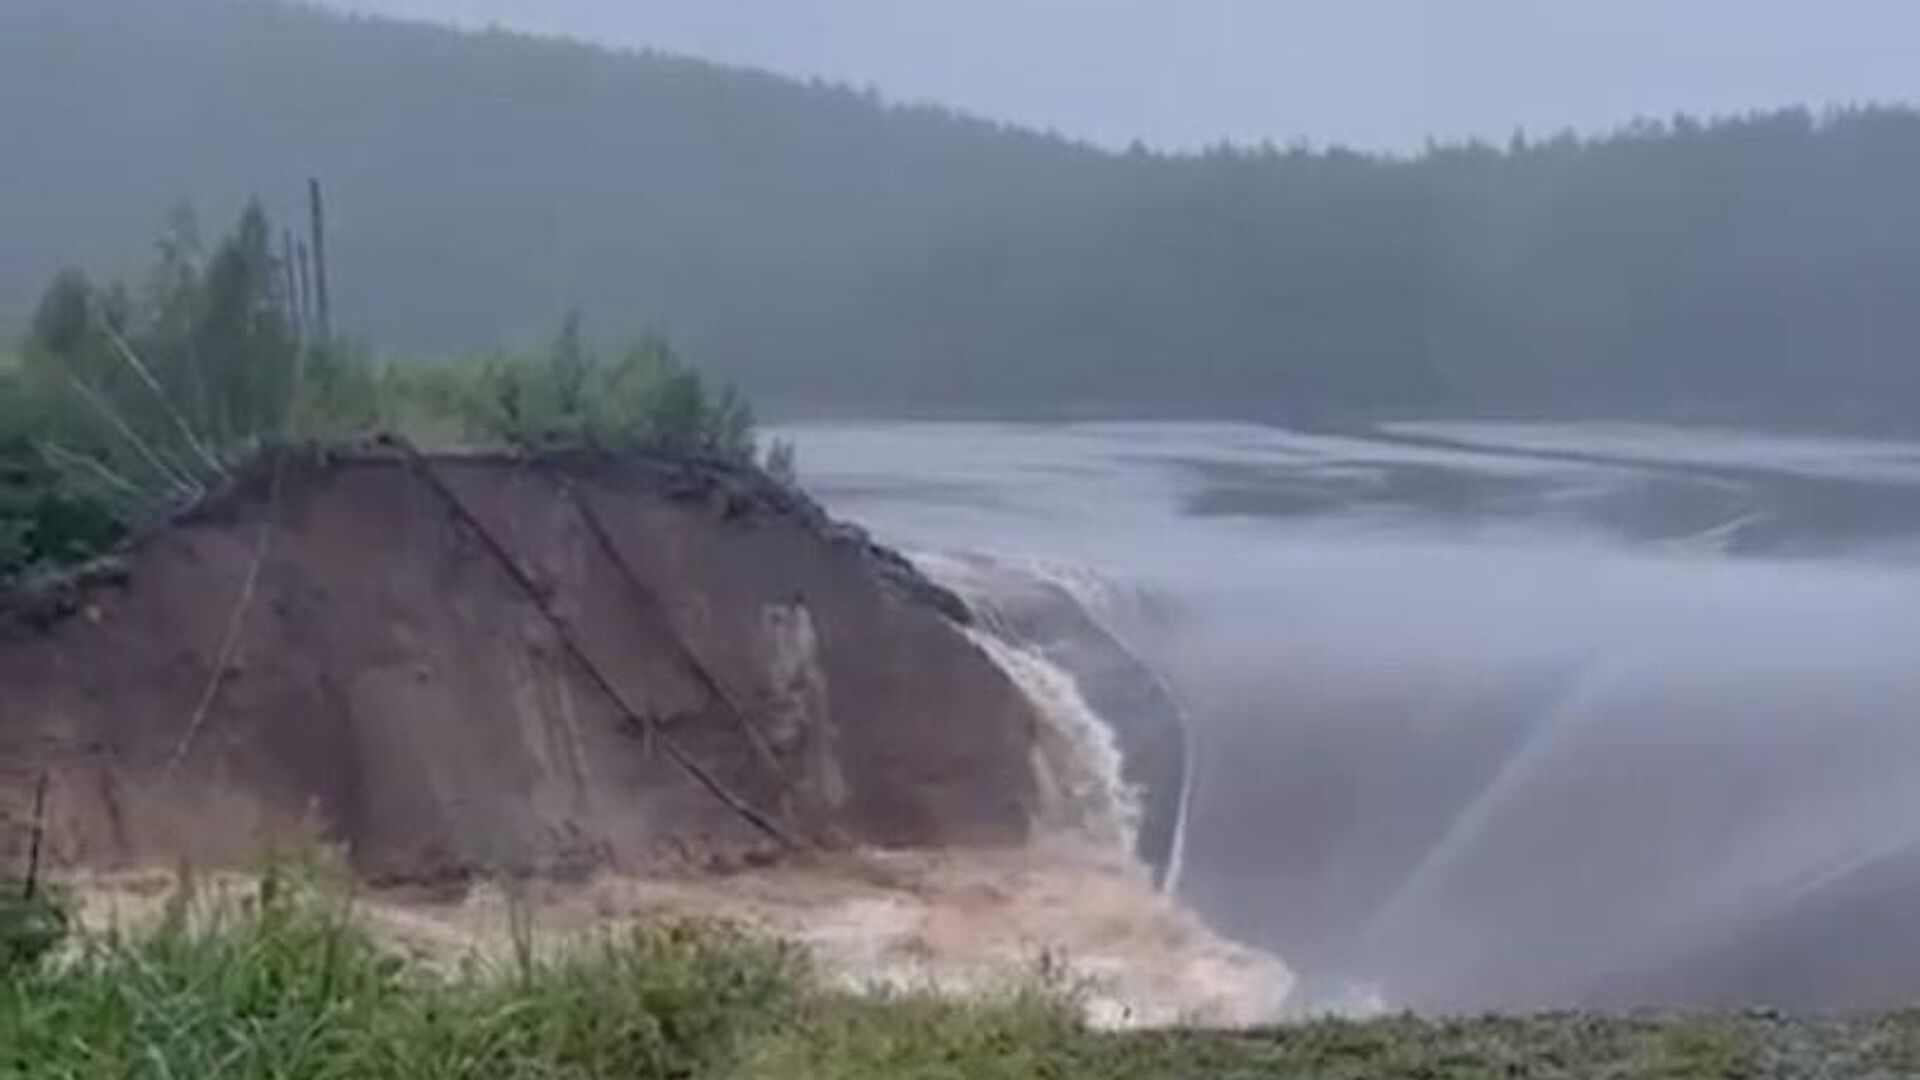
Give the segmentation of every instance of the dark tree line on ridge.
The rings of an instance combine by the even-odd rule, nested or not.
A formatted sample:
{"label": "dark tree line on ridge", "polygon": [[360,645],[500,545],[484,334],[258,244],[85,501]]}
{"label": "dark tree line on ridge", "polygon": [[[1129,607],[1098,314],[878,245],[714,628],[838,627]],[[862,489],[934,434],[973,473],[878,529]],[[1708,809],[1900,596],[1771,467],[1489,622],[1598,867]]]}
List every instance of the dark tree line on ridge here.
{"label": "dark tree line on ridge", "polygon": [[548,333],[554,312],[580,308],[611,334],[655,328],[777,409],[1273,415],[1284,411],[1508,411],[1830,419],[1899,417],[1920,387],[1920,113],[1892,108],[1640,124],[1606,136],[1443,147],[1404,161],[1336,151],[1249,149],[1186,156],[1112,152],[925,109],[889,108],[862,93],[646,54],[333,15],[253,0],[9,0],[0,10],[0,330],[22,331],[42,283],[62,265],[133,266],[145,256],[137,242],[182,198],[222,215],[252,191],[296,191],[310,172],[326,177],[336,205],[337,319],[393,351],[439,356]]}

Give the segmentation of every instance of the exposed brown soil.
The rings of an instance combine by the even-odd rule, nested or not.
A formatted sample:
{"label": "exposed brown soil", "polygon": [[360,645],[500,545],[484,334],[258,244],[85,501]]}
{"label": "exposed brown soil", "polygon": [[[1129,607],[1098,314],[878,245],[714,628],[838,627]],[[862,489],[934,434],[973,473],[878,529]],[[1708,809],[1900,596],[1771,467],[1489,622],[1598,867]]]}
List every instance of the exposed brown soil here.
{"label": "exposed brown soil", "polygon": [[[449,457],[417,462],[393,447],[353,453],[288,455],[277,481],[265,465],[128,553],[124,571],[0,604],[0,809],[17,827],[0,830],[0,856],[15,856],[35,779],[51,776],[49,847],[56,863],[97,867],[180,859],[227,865],[312,833],[346,847],[357,868],[377,879],[416,881],[474,875],[756,860],[780,847],[769,832],[811,845],[957,846],[1024,843],[1034,814],[1034,707],[957,625],[965,610],[897,559],[760,476],[719,466],[679,461]],[[251,576],[256,585],[237,625],[233,614]]]}
{"label": "exposed brown soil", "polygon": [[[1103,1028],[1198,1026],[1236,1028],[1284,1018],[1294,977],[1279,960],[1221,939],[1152,884],[1141,866],[1075,845],[1042,841],[1032,849],[832,853],[722,874],[662,870],[644,875],[601,874],[579,881],[482,882],[455,897],[407,888],[358,890],[349,909],[359,924],[396,955],[433,971],[512,963],[518,949],[557,953],[630,925],[677,921],[720,922],[803,949],[825,981],[847,991],[929,991],[961,999],[1043,984],[1076,994],[1088,1020]],[[260,878],[244,873],[179,874],[153,869],[72,875],[65,883],[75,903],[75,924],[83,934],[139,932],[170,914],[231,912],[259,895]]]}

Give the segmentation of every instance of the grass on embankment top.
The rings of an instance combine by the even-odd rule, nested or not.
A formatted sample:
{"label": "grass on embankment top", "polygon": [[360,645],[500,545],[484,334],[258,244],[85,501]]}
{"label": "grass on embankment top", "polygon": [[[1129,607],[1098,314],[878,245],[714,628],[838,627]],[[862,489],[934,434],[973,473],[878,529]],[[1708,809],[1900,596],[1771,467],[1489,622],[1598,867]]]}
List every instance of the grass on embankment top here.
{"label": "grass on embankment top", "polygon": [[248,901],[192,914],[184,901],[159,925],[137,934],[84,937],[56,955],[0,970],[0,1077],[462,1078],[916,1078],[966,1080],[1291,1077],[1368,1080],[1518,1077],[1717,1078],[1784,1076],[1894,1077],[1920,1075],[1920,1017],[1802,1023],[1761,1018],[1606,1020],[1573,1017],[1435,1024],[1408,1020],[1317,1024],[1257,1035],[1190,1033],[1108,1036],[1082,1029],[1071,1001],[1039,990],[970,1004],[921,997],[857,998],[822,988],[793,951],[720,929],[667,926],[622,930],[551,957],[520,944],[512,963],[439,970],[408,963],[377,946],[330,894],[271,877]]}

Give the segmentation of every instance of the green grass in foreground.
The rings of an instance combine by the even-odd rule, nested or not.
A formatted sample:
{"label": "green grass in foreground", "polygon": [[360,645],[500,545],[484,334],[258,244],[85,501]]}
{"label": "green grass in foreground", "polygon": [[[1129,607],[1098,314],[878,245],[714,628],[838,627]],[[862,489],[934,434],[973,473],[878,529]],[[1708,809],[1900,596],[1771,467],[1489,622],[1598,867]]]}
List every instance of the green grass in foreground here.
{"label": "green grass in foreground", "polygon": [[1920,1016],[1802,1023],[1764,1018],[1611,1020],[1576,1017],[1429,1023],[1408,1020],[1314,1024],[1258,1035],[1187,1033],[1103,1037],[1080,1027],[1070,1001],[1038,990],[965,1005],[915,996],[860,999],[821,988],[794,952],[721,929],[669,926],[623,930],[546,959],[520,947],[513,962],[436,971],[391,956],[368,938],[331,894],[270,879],[249,901],[189,918],[184,903],[158,927],[135,935],[82,939],[56,957],[0,972],[0,1076],[262,1078],[607,1077],[864,1078],[1302,1078],[1442,1080],[1491,1077],[1724,1078],[1782,1076],[1898,1077],[1920,1075]]}

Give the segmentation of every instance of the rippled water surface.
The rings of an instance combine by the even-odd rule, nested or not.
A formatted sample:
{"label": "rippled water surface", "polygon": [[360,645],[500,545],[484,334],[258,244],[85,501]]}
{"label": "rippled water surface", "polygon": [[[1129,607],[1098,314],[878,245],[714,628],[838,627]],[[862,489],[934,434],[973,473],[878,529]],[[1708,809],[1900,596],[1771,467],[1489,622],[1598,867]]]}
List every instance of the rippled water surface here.
{"label": "rippled water surface", "polygon": [[1034,425],[863,423],[792,427],[804,483],[832,509],[908,550],[988,555],[1059,579],[1174,689],[1195,745],[1180,891],[1223,930],[1281,954],[1322,1002],[1368,997],[1417,1008],[1733,1002],[1840,1006],[1920,999],[1920,444],[1626,425],[1412,423],[1340,433],[1215,424]]}

